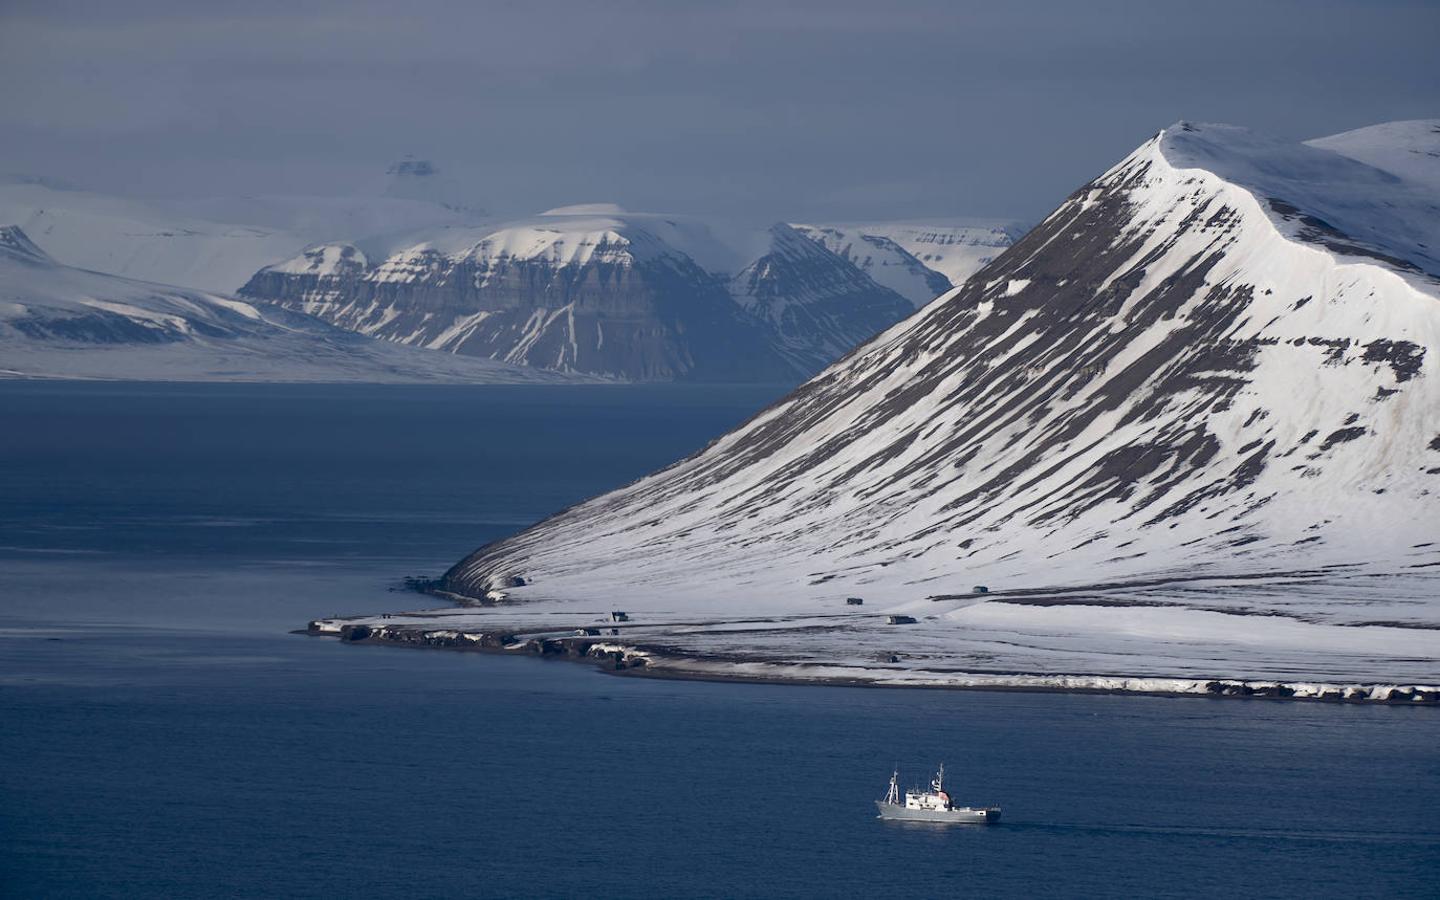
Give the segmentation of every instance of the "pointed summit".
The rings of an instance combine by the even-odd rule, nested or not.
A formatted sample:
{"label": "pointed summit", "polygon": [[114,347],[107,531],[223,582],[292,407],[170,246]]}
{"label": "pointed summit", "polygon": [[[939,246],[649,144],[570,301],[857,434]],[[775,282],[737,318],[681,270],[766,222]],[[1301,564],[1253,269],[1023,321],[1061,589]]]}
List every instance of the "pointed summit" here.
{"label": "pointed summit", "polygon": [[0,229],[0,256],[36,265],[55,265],[56,261],[38,247],[18,225],[2,225]]}
{"label": "pointed summit", "polygon": [[514,635],[522,620],[558,627],[564,614],[621,603],[643,625],[629,647],[679,671],[722,673],[733,662],[747,676],[1096,687],[1135,683],[1141,689],[1208,691],[1207,679],[1285,680],[1294,683],[1433,683],[1440,643],[1440,537],[1440,284],[1434,252],[1440,209],[1425,186],[1332,152],[1227,126],[1190,124],[1165,130],[1078,191],[990,265],[693,457],[477,551],[445,575],[445,592],[514,610],[487,614]]}

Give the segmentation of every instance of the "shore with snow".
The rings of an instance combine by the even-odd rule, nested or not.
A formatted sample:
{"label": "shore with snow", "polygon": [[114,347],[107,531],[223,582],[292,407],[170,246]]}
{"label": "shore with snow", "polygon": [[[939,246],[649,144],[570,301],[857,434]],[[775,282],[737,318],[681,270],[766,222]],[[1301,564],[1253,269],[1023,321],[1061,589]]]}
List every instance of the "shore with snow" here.
{"label": "shore with snow", "polygon": [[1440,684],[1341,683],[1255,680],[1228,678],[1181,678],[1149,675],[1031,674],[1015,672],[970,672],[905,668],[898,666],[806,663],[682,655],[657,644],[625,640],[619,627],[592,627],[593,634],[562,635],[552,631],[493,631],[428,628],[413,624],[379,624],[372,618],[350,620],[336,618],[312,620],[302,634],[336,638],[346,643],[533,656],[589,663],[608,673],[685,680],[866,687],[1102,693],[1186,697],[1219,697],[1347,703],[1440,706]]}

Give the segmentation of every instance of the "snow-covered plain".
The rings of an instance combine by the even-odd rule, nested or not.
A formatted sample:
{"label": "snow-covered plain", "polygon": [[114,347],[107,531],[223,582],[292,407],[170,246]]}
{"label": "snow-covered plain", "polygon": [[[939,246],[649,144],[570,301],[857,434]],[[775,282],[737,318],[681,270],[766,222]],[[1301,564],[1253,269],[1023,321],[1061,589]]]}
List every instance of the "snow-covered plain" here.
{"label": "snow-covered plain", "polygon": [[565,381],[563,376],[483,360],[455,358],[379,342],[344,331],[304,315],[206,292],[124,278],[60,265],[30,240],[20,227],[0,226],[0,378],[184,381],[403,382],[515,383]]}
{"label": "snow-covered plain", "polygon": [[[568,634],[670,674],[908,683],[1244,693],[1268,685],[1287,695],[1436,701],[1440,670],[1440,266],[1434,254],[1440,202],[1429,178],[1383,168],[1427,130],[1371,131],[1365,157],[1275,140],[1233,127],[1176,123],[1079,191],[987,268],[691,458],[481,549],[448,572],[440,588],[449,598],[480,605],[383,620],[317,621],[320,633],[359,623],[390,639],[435,633],[500,636],[517,648]],[[604,623],[606,610],[626,610],[628,622]]]}
{"label": "snow-covered plain", "polygon": [[308,246],[338,238],[364,243],[384,243],[387,235],[423,230],[438,232],[473,221],[473,214],[413,199],[392,196],[195,198],[160,205],[53,184],[40,179],[11,178],[0,182],[0,224],[17,225],[48,254],[65,265],[141,280],[218,293],[235,293],[259,268],[296,255]]}

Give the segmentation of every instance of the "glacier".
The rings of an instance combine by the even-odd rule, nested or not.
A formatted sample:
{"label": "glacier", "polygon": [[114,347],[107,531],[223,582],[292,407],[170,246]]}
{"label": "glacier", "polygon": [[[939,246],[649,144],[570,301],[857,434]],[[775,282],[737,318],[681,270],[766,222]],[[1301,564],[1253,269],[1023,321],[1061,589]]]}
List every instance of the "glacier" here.
{"label": "glacier", "polygon": [[36,177],[0,178],[0,223],[18,226],[55,259],[65,265],[138,280],[221,294],[234,294],[260,267],[292,257],[309,246],[343,237],[365,241],[392,232],[436,231],[473,222],[475,213],[404,197],[377,195],[333,197],[295,195],[228,198],[184,198],[158,203],[98,193]]}
{"label": "glacier", "polygon": [[137,280],[62,265],[40,248],[18,226],[0,226],[0,378],[171,381],[538,383],[567,382],[575,378],[484,360],[450,357],[371,340],[300,314],[215,293]]}

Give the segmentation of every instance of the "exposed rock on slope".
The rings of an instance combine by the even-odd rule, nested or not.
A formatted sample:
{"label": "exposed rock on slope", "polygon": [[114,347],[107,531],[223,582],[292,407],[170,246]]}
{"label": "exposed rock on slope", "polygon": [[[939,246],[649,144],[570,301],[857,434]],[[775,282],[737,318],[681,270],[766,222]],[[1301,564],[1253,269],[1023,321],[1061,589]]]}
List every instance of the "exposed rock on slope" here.
{"label": "exposed rock on slope", "polygon": [[[0,180],[0,221],[16,222],[63,264],[146,281],[273,301],[384,340],[542,368],[634,379],[799,381],[909,312],[901,296],[920,306],[950,285],[900,245],[922,241],[935,268],[973,270],[995,237],[980,226],[843,226],[846,232],[779,225],[764,233],[738,228],[721,240],[703,223],[679,217],[627,213],[609,203],[558,208],[521,223],[496,223],[462,200],[461,187],[426,160],[407,158],[389,167],[384,184],[352,197],[276,196],[171,199],[164,207],[30,179]],[[823,252],[803,254],[793,239],[799,232],[815,238]]]}
{"label": "exposed rock on slope", "polygon": [[[447,574],[444,587],[458,597],[503,602],[511,621],[555,621],[615,605],[652,624],[632,639],[672,656],[833,665],[857,674],[894,655],[890,673],[1015,673],[1384,681],[1440,678],[1440,517],[1435,510],[1440,481],[1440,198],[1422,182],[1318,148],[1269,140],[1240,128],[1181,124],[1168,128],[1070,198],[1033,231],[971,280],[851,355],[698,455],[478,551]],[[885,629],[875,608],[923,617],[907,630]],[[869,597],[862,609],[843,604],[850,594]]]}
{"label": "exposed rock on slope", "polygon": [[427,348],[550,369],[635,380],[790,381],[806,376],[901,317],[909,309],[903,298],[878,285],[846,261],[798,237],[784,225],[770,230],[756,259],[715,239],[705,226],[687,220],[588,208],[557,210],[529,222],[446,236],[446,245],[423,241],[372,265],[355,246],[316,247],[299,258],[259,271],[240,293],[278,303],[364,334]]}
{"label": "exposed rock on slope", "polygon": [[918,223],[905,222],[799,225],[795,228],[856,265],[878,282],[906,296],[917,307],[925,305],[950,288],[959,285],[995,258],[1024,234],[1025,229],[1015,222],[960,219]]}
{"label": "exposed rock on slope", "polygon": [[906,297],[917,308],[926,304],[954,286],[948,277],[928,267],[889,237],[871,234],[840,226],[795,225],[797,231],[856,265],[877,281]]}
{"label": "exposed rock on slope", "polygon": [[785,224],[772,227],[768,251],[731,279],[730,291],[742,308],[765,324],[776,347],[798,372],[813,373],[908,314],[911,308],[895,292],[882,288],[850,264]]}
{"label": "exposed rock on slope", "polygon": [[241,380],[518,382],[560,380],[559,376],[481,360],[457,359],[376,342],[341,330],[304,315],[201,292],[64,267],[48,256],[16,226],[0,226],[0,377],[213,381]]}

